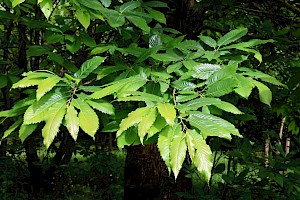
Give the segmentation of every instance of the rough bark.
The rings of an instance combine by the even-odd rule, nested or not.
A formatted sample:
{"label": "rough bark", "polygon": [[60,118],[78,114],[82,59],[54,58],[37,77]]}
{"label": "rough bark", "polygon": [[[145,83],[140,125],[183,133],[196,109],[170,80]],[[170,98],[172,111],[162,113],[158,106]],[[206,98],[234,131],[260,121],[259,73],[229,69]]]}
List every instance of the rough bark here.
{"label": "rough bark", "polygon": [[175,183],[174,176],[170,176],[164,162],[161,158],[159,154],[158,148],[154,145],[136,146],[128,147],[126,160],[125,167],[125,178],[124,199],[127,200],[137,199],[150,200],[157,199],[172,200],[181,199],[177,196],[176,192],[190,192],[192,187],[191,179],[185,178],[183,171],[181,171]]}

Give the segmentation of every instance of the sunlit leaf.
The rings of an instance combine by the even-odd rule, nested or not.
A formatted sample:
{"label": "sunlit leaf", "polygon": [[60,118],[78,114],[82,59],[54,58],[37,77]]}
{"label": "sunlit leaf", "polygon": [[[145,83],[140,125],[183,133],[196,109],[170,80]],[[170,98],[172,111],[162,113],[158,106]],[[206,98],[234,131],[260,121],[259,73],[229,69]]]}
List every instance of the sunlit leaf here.
{"label": "sunlit leaf", "polygon": [[104,100],[100,99],[98,100],[86,100],[86,101],[89,105],[95,109],[100,111],[101,112],[106,114],[113,115],[115,114],[115,112],[114,108],[112,104]]}
{"label": "sunlit leaf", "polygon": [[216,136],[230,140],[231,138],[231,134],[241,137],[239,133],[238,129],[235,128],[234,125],[225,120],[215,116],[201,112],[195,111],[193,112],[189,112],[191,113],[189,116],[188,120],[192,126],[200,130],[202,134],[205,138],[208,136]]}
{"label": "sunlit leaf", "polygon": [[141,142],[143,145],[143,142],[144,138],[148,131],[155,121],[157,113],[156,108],[154,107],[152,108],[151,109],[147,115],[145,115],[141,121],[138,126],[138,134]]}
{"label": "sunlit leaf", "polygon": [[62,94],[59,90],[55,90],[57,91],[50,92],[43,96],[38,102],[34,102],[31,106],[29,106],[24,115],[24,123],[27,124],[31,124],[40,122],[44,120],[45,118],[45,116],[44,115],[48,108],[50,107],[61,100],[65,98],[64,94]]}
{"label": "sunlit leaf", "polygon": [[58,132],[66,111],[66,104],[65,100],[61,99],[62,100],[58,101],[49,108],[46,115],[45,119],[46,123],[43,129],[42,130],[42,135],[44,139],[44,141],[43,142],[47,149],[49,148],[49,147],[52,143]]}
{"label": "sunlit leaf", "polygon": [[52,0],[44,0],[39,4],[42,11],[46,18],[49,19],[50,16],[53,10],[53,4]]}
{"label": "sunlit leaf", "polygon": [[130,127],[135,125],[136,124],[140,123],[145,115],[146,115],[150,112],[151,108],[152,107],[142,107],[135,110],[128,114],[128,117],[122,120],[120,124],[120,127],[117,133],[117,137],[118,137],[126,130]]}
{"label": "sunlit leaf", "polygon": [[188,102],[177,106],[178,109],[182,111],[189,110],[196,110],[204,106],[214,105],[215,106],[227,112],[229,112],[235,114],[242,114],[242,112],[236,107],[232,104],[221,100],[218,98],[210,98],[202,97],[190,101]]}
{"label": "sunlit leaf", "polygon": [[213,162],[212,153],[210,148],[206,143],[206,142],[199,133],[198,133],[194,130],[188,130],[186,134],[186,140],[188,145],[189,153],[191,159],[193,163],[197,168],[197,169],[204,177],[207,183],[209,182],[211,176],[211,172],[213,164]]}
{"label": "sunlit leaf", "polygon": [[245,77],[241,75],[237,74],[236,77],[239,83],[237,87],[237,88],[234,89],[235,92],[244,98],[246,98],[247,99],[250,95],[252,91],[252,90],[255,86],[252,81],[254,79],[247,77]]}
{"label": "sunlit leaf", "polygon": [[91,98],[95,99],[99,99],[112,94],[118,91],[125,86],[127,86],[133,84],[133,85],[138,82],[143,82],[147,79],[140,77],[132,77],[124,79],[123,79],[119,81],[112,82],[111,85],[108,86],[90,95]]}
{"label": "sunlit leaf", "polygon": [[75,14],[78,20],[82,25],[86,30],[89,26],[90,24],[90,15],[87,11],[82,9],[83,8],[80,8],[76,9],[76,10]]}
{"label": "sunlit leaf", "polygon": [[148,131],[148,138],[152,137],[153,136],[157,133],[161,131],[167,124],[165,120],[162,116],[158,114],[155,120],[155,121]]}
{"label": "sunlit leaf", "polygon": [[82,130],[93,138],[94,138],[95,135],[99,127],[99,119],[97,115],[93,109],[84,101],[80,98],[79,98],[72,100],[72,105],[79,109],[80,109],[80,111],[78,115],[79,121],[79,125]]}
{"label": "sunlit leaf", "polygon": [[166,121],[169,125],[173,125],[174,121],[176,117],[176,111],[173,105],[168,103],[161,103],[159,102],[157,107],[159,112],[160,113],[162,117],[164,117]]}
{"label": "sunlit leaf", "polygon": [[159,136],[157,144],[160,154],[166,165],[170,175],[171,172],[170,155],[170,150],[171,142],[173,138],[174,130],[172,127],[168,126],[166,126],[159,134]]}
{"label": "sunlit leaf", "polygon": [[22,3],[26,1],[24,0],[13,0],[12,3],[12,8],[13,8]]}
{"label": "sunlit leaf", "polygon": [[231,77],[233,78],[226,78],[218,81],[212,84],[207,87],[207,91],[205,93],[206,96],[213,97],[219,97],[229,93],[233,92],[234,88],[235,88],[238,86],[238,82],[235,78]]}
{"label": "sunlit leaf", "polygon": [[258,88],[260,101],[263,103],[264,103],[270,106],[270,104],[272,100],[272,93],[270,89],[265,85],[264,84],[257,81],[254,81],[253,79],[253,84]]}
{"label": "sunlit leaf", "polygon": [[69,105],[67,109],[65,117],[66,125],[67,128],[70,134],[75,141],[77,140],[77,138],[79,130],[79,122],[78,113],[74,107],[75,106]]}
{"label": "sunlit leaf", "polygon": [[61,79],[61,78],[57,76],[54,76],[47,78],[40,82],[36,91],[36,97],[37,101],[41,99],[40,98],[53,88]]}
{"label": "sunlit leaf", "polygon": [[182,165],[186,156],[187,145],[185,139],[185,135],[179,128],[174,132],[173,136],[173,140],[171,141],[170,152],[170,164],[176,180],[179,173],[182,167]]}

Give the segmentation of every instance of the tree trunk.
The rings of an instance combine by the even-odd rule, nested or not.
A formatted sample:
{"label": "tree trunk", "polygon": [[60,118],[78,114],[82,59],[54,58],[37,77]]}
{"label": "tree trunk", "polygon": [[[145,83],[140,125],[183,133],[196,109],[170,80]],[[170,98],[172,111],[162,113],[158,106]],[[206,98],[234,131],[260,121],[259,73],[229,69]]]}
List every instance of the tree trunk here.
{"label": "tree trunk", "polygon": [[43,176],[42,169],[38,166],[39,160],[37,152],[36,143],[34,139],[35,137],[32,135],[31,135],[23,142],[26,153],[26,159],[30,176],[29,183],[32,186],[31,191],[29,191],[31,197],[32,196],[36,196],[40,194],[41,193],[41,189],[43,186]]}
{"label": "tree trunk", "polygon": [[168,171],[164,162],[161,158],[157,146],[154,144],[151,145],[140,146],[132,146],[127,148],[127,154],[125,166],[125,177],[124,199],[126,200],[141,199],[145,200],[162,199],[168,199],[173,200],[180,199],[176,194],[176,192],[187,192],[191,191],[192,185],[191,179],[185,178],[183,171],[181,171],[175,183],[174,176],[169,176]]}
{"label": "tree trunk", "polygon": [[64,191],[67,190],[70,185],[69,178],[65,174],[63,170],[61,170],[61,166],[64,165],[68,164],[70,162],[75,145],[75,142],[71,136],[67,131],[63,131],[62,141],[60,145],[56,151],[54,156],[53,161],[49,169],[45,172],[44,176],[44,180],[45,186],[44,185],[45,193],[46,193],[55,195],[59,197],[59,196],[63,195]]}

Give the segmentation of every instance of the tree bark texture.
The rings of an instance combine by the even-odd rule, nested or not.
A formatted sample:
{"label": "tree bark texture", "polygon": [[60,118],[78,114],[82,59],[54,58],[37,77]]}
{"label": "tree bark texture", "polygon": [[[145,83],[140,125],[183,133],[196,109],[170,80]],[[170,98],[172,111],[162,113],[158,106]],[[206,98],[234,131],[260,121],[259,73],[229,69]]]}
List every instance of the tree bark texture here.
{"label": "tree bark texture", "polygon": [[169,173],[166,166],[164,162],[161,158],[157,146],[154,144],[150,145],[140,146],[132,146],[127,148],[127,154],[125,166],[125,177],[124,200],[152,200],[156,199],[169,200],[173,200],[180,199],[176,194],[176,192],[186,192],[191,191],[192,185],[191,179],[185,178],[183,171],[181,171],[175,183],[174,175],[169,176]]}

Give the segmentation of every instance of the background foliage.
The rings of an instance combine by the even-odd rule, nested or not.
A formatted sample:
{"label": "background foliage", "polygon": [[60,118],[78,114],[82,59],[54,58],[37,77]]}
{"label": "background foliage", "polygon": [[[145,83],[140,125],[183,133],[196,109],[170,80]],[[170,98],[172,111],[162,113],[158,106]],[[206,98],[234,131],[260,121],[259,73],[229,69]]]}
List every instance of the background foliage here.
{"label": "background foliage", "polygon": [[[122,182],[124,165],[118,163],[125,158],[112,150],[117,146],[121,149],[127,146],[156,144],[167,169],[156,167],[158,171],[166,171],[165,176],[173,174],[175,179],[186,176],[193,182],[193,187],[186,186],[185,192],[168,190],[169,199],[180,198],[224,199],[228,198],[255,199],[259,197],[276,199],[295,198],[299,196],[298,166],[299,124],[298,94],[299,90],[299,4],[293,1],[191,1],[129,1],[91,0],[56,1],[48,0],[35,1],[3,0],[0,7],[1,67],[1,123],[1,164],[6,170],[2,178],[1,193],[20,198],[39,197],[49,194],[55,194],[57,198],[82,191],[85,198],[123,198]],[[141,150],[145,155],[154,150]],[[125,183],[125,199],[129,198]],[[157,171],[148,164],[151,173]],[[161,192],[157,195],[161,198],[166,195]],[[128,146],[127,156],[131,153]],[[116,136],[117,145],[113,142]]]}

